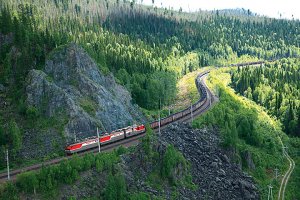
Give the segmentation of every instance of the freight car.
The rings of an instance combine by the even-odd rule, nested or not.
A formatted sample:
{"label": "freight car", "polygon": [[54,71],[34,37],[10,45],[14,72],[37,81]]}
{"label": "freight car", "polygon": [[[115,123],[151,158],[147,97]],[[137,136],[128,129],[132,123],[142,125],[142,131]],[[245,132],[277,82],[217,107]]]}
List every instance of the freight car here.
{"label": "freight car", "polygon": [[[202,82],[201,78],[205,75],[209,73],[209,71],[205,71],[207,72],[200,73],[197,77],[196,80],[196,84],[199,91],[200,94],[201,92],[201,97],[196,103],[192,105],[192,108],[193,112],[199,109],[205,103],[207,99],[207,95],[206,88]],[[160,126],[162,127],[164,126],[180,119],[191,114],[191,108],[189,107],[182,111],[175,113],[167,117],[161,119],[160,122]],[[159,121],[155,121],[150,124],[152,129],[157,129],[159,126]]]}
{"label": "freight car", "polygon": [[[107,133],[101,134],[100,138],[96,137],[87,138],[80,142],[70,145],[65,148],[65,152],[68,154],[71,154],[88,150],[94,148],[98,146],[98,139],[101,145],[112,143],[116,141],[122,140],[136,135],[144,133],[146,130],[144,125],[135,125],[113,131],[111,133]],[[160,126],[162,127],[178,120],[191,114],[191,107],[192,107],[193,112],[199,109],[203,106],[207,100],[207,91],[205,86],[202,82],[201,78],[205,75],[209,73],[209,71],[201,73],[197,76],[196,80],[196,84],[199,92],[201,94],[201,98],[197,102],[190,107],[185,109],[184,110],[173,114],[167,117],[163,118],[159,121],[158,120],[151,123],[150,126],[152,129],[156,129]]]}

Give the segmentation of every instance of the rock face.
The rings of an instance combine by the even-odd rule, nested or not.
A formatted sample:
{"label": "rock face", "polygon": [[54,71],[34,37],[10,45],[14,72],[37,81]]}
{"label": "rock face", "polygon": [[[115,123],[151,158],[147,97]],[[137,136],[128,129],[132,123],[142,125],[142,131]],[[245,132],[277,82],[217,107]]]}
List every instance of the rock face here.
{"label": "rock face", "polygon": [[37,108],[47,117],[58,117],[59,119],[66,120],[64,131],[66,138],[72,138],[75,131],[78,138],[84,138],[96,134],[96,127],[99,127],[101,131],[109,131],[126,126],[134,122],[141,123],[145,121],[137,106],[132,104],[130,93],[121,86],[116,83],[112,75],[103,76],[96,64],[83,49],[75,44],[70,44],[53,52],[50,59],[46,60],[46,65],[44,71],[36,70],[31,70],[27,78],[28,85],[26,89],[27,95],[27,104]]}
{"label": "rock face", "polygon": [[[159,144],[154,151],[161,153],[161,147],[166,145],[168,143],[173,144],[184,156],[191,164],[192,181],[199,187],[195,190],[193,190],[183,187],[179,189],[178,199],[247,199],[259,199],[259,195],[256,187],[251,177],[242,172],[238,165],[231,162],[226,153],[219,145],[220,141],[217,130],[199,129],[193,129],[187,124],[176,124],[168,126],[170,127],[164,130],[159,137]],[[123,167],[126,171],[125,175],[128,185],[135,190],[149,193],[156,196],[162,196],[167,199],[171,199],[170,195],[171,189],[166,187],[162,190],[156,190],[144,183],[148,182],[145,178],[151,170],[149,165],[138,164],[137,160],[143,157],[139,151],[138,154],[134,154],[128,155],[123,158]],[[140,176],[136,176],[137,172]]]}

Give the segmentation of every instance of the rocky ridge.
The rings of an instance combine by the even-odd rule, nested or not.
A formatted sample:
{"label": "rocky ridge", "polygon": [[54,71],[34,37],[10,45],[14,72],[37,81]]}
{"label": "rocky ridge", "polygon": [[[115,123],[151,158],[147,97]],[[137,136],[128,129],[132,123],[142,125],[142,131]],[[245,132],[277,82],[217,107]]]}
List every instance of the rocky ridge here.
{"label": "rocky ridge", "polygon": [[26,89],[27,95],[27,104],[38,108],[48,117],[64,116],[68,119],[64,131],[66,136],[72,136],[75,130],[78,137],[87,137],[95,134],[96,127],[109,131],[129,125],[135,121],[139,122],[144,121],[144,118],[136,105],[132,104],[132,100],[129,92],[122,86],[117,84],[114,78],[111,74],[104,76],[100,71],[96,64],[83,49],[75,44],[70,44],[52,53],[51,58],[46,61],[46,65],[44,71],[36,70],[31,70],[27,78],[28,85]]}
{"label": "rocky ridge", "polygon": [[[162,156],[168,144],[173,144],[184,156],[191,164],[191,173],[193,182],[199,187],[195,190],[184,187],[180,187],[177,192],[179,192],[178,199],[259,199],[258,191],[251,177],[244,173],[243,173],[238,164],[233,163],[225,151],[220,146],[220,139],[216,130],[200,129],[193,129],[187,124],[176,124],[168,126],[170,127],[164,130],[159,137],[158,143],[155,147],[154,151],[159,153]],[[153,169],[150,163],[141,164],[144,162],[141,147],[138,147],[137,151],[139,155],[133,154],[127,155],[123,157],[123,167],[125,172],[126,182],[128,183],[130,190],[143,191],[151,194],[155,196],[162,196],[167,199],[171,199],[172,188],[163,185],[163,190],[158,190],[152,187],[147,184],[147,178]]]}
{"label": "rocky ridge", "polygon": [[56,153],[62,153],[65,145],[70,142],[74,142],[74,138],[81,139],[96,135],[96,129],[98,126],[101,132],[109,132],[113,130],[137,123],[144,123],[145,119],[138,106],[132,103],[132,99],[129,92],[122,86],[117,84],[112,74],[103,75],[94,61],[87,53],[84,49],[73,43],[58,48],[52,52],[47,60],[43,70],[31,70],[26,79],[26,102],[27,106],[31,111],[38,112],[38,115],[49,121],[52,125],[45,127],[29,129],[25,130],[23,136],[23,143],[21,151],[21,157],[28,158],[39,158]]}

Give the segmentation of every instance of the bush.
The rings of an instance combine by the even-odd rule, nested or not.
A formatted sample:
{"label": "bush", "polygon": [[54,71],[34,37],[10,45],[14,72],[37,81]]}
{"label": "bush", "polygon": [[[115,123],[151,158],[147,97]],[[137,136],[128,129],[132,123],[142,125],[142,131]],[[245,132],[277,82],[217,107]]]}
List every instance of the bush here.
{"label": "bush", "polygon": [[105,188],[104,197],[104,199],[109,200],[120,200],[127,199],[126,196],[127,194],[125,180],[122,174],[118,173],[119,174],[112,175],[111,172],[108,178],[107,183],[107,184]]}
{"label": "bush", "polygon": [[163,157],[161,173],[161,175],[163,178],[167,178],[171,184],[175,184],[174,179],[174,169],[180,165],[181,165],[183,166],[182,170],[184,171],[183,174],[186,170],[187,164],[182,154],[175,149],[173,145],[168,145],[168,146],[165,153]]}
{"label": "bush", "polygon": [[140,193],[135,193],[130,195],[130,200],[150,200],[151,198],[149,194],[142,192],[138,192]]}
{"label": "bush", "polygon": [[12,146],[14,150],[19,150],[21,148],[22,142],[22,137],[21,132],[17,124],[14,120],[11,120],[9,124],[9,131],[8,138],[9,142]]}
{"label": "bush", "polygon": [[36,119],[39,117],[39,112],[37,108],[32,106],[28,106],[26,111],[26,115],[27,119],[31,120],[35,120]]}
{"label": "bush", "polygon": [[146,126],[146,135],[142,140],[142,145],[145,152],[148,157],[152,157],[153,154],[151,142],[154,138],[153,135],[153,131],[148,123]]}
{"label": "bush", "polygon": [[3,200],[17,200],[21,199],[19,197],[18,191],[16,187],[13,183],[9,182],[8,183],[7,182],[5,186],[4,184],[4,188],[1,192],[0,190],[0,199]]}
{"label": "bush", "polygon": [[91,101],[93,100],[87,99],[83,99],[80,101],[80,105],[84,111],[85,111],[89,114],[93,116],[97,115],[96,114],[96,107],[97,107],[95,103],[96,102]]}
{"label": "bush", "polygon": [[25,172],[27,173],[23,173],[17,176],[16,184],[21,190],[26,192],[27,193],[35,193],[38,188],[39,184],[36,174],[33,172]]}

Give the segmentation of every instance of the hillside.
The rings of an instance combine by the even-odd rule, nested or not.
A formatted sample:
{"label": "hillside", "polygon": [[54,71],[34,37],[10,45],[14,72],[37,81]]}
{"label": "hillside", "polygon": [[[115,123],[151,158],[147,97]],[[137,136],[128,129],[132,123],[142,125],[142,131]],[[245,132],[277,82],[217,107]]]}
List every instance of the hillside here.
{"label": "hillside", "polygon": [[300,136],[300,66],[299,59],[282,59],[272,63],[268,63],[262,66],[253,69],[247,68],[243,68],[233,72],[231,76],[233,86],[239,93],[261,105],[268,109],[270,115],[276,116],[281,121],[284,126],[284,131],[288,134],[296,136]]}
{"label": "hillside", "polygon": [[[257,191],[257,187],[250,176],[242,172],[239,166],[229,159],[230,155],[223,149],[219,147],[220,139],[218,130],[214,129],[199,129],[193,130],[189,124],[176,124],[171,126],[169,130],[163,131],[161,137],[149,132],[143,142],[133,149],[125,150],[124,148],[120,148],[113,152],[94,155],[90,154],[83,157],[74,157],[73,160],[64,162],[56,167],[48,167],[36,173],[28,173],[18,176],[16,186],[12,185],[10,189],[4,190],[2,198],[17,198],[22,193],[25,198],[34,199],[136,199],[197,199],[201,198],[214,199],[258,199],[259,195]],[[11,193],[10,192],[14,190],[21,192]],[[193,150],[197,147],[197,151]]]}
{"label": "hillside", "polygon": [[[220,102],[203,116],[195,120],[193,126],[196,130],[180,125],[187,132],[174,131],[174,139],[167,130],[162,150],[157,149],[147,158],[141,151],[145,146],[125,150],[122,148],[111,153],[72,159],[52,167],[20,176],[16,184],[3,184],[0,188],[0,195],[32,196],[39,198],[62,198],[63,188],[69,196],[73,192],[82,199],[79,174],[86,178],[85,173],[105,178],[95,183],[99,187],[105,183],[107,187],[96,194],[91,192],[89,186],[82,188],[92,195],[106,199],[129,197],[132,193],[134,199],[155,197],[160,198],[178,198],[186,195],[190,198],[221,198],[225,196],[231,199],[251,199],[266,198],[267,184],[273,184],[275,195],[281,182],[273,177],[274,170],[278,169],[282,175],[289,165],[282,153],[281,140],[297,163],[286,192],[287,198],[300,198],[296,191],[299,184],[299,169],[300,91],[299,79],[300,33],[300,21],[270,18],[254,14],[249,10],[231,10],[201,11],[193,13],[142,5],[136,1],[118,0],[6,0],[0,2],[0,154],[4,155],[8,149],[11,169],[13,169],[65,156],[63,149],[67,144],[95,135],[97,126],[104,133],[136,123],[141,124],[172,114],[198,100],[199,95],[194,84],[195,75],[207,69],[212,70],[208,79],[209,86],[220,98]],[[270,60],[261,66],[226,68],[229,64],[255,61]],[[123,167],[131,167],[140,173],[132,176],[121,176]],[[6,171],[5,157],[0,156],[0,171]],[[162,159],[169,150],[170,163],[163,163]],[[198,147],[200,160],[190,156]],[[218,197],[216,187],[207,187],[209,183],[222,188]],[[159,175],[158,169],[166,167],[170,170]],[[188,138],[189,133],[202,135],[198,138]],[[174,140],[185,141],[184,149]],[[173,177],[181,182],[178,186],[172,182]],[[149,163],[148,169],[137,162]],[[208,147],[202,150],[196,143]],[[121,186],[119,194],[114,185]],[[141,174],[151,176],[148,181]],[[230,161],[223,160],[225,153]],[[128,188],[124,186],[125,182],[131,184]],[[216,159],[214,153],[220,156]],[[156,177],[159,183],[155,185]]]}
{"label": "hillside", "polygon": [[[261,68],[252,66],[239,69],[235,67],[218,69],[213,70],[209,79],[208,84],[210,88],[214,88],[215,93],[219,95],[220,101],[213,109],[202,117],[198,118],[194,123],[194,127],[212,126],[216,126],[220,128],[223,141],[222,146],[232,153],[233,159],[241,166],[243,170],[248,172],[255,180],[259,184],[259,188],[262,199],[267,198],[267,192],[268,185],[272,185],[274,197],[277,197],[280,184],[281,178],[288,168],[289,162],[282,153],[282,145],[289,147],[288,153],[292,155],[293,159],[297,160],[296,168],[291,177],[291,183],[289,183],[287,188],[286,197],[298,199],[299,195],[296,191],[299,184],[299,153],[299,138],[290,138],[283,132],[282,125],[279,120],[267,114],[266,110],[254,102],[239,95],[229,86],[237,83],[231,81],[231,74],[236,73],[240,70],[256,70]],[[276,168],[279,172],[280,176],[276,178]],[[268,70],[268,68],[263,70]]]}
{"label": "hillside", "polygon": [[[20,132],[12,138],[5,132],[1,132],[1,138],[9,138],[9,140],[3,139],[0,143],[11,145],[11,148],[17,150],[14,154],[19,156],[18,159],[12,159],[13,167],[15,162],[22,163],[35,159],[39,160],[56,154],[63,155],[63,151],[66,144],[96,135],[97,126],[101,132],[109,132],[136,123],[145,123],[146,119],[141,112],[138,106],[132,103],[132,99],[130,93],[122,86],[116,83],[113,74],[103,75],[96,64],[82,48],[75,44],[70,44],[61,47],[52,52],[47,58],[45,66],[43,70],[30,70],[26,78],[25,99],[26,106],[25,119],[17,123],[16,127],[22,127],[22,132]],[[10,128],[3,126],[4,130],[8,130]],[[2,110],[3,115],[8,111]],[[8,119],[3,118],[2,122]],[[17,144],[15,140],[20,140]],[[8,108],[11,106],[4,106]]]}

